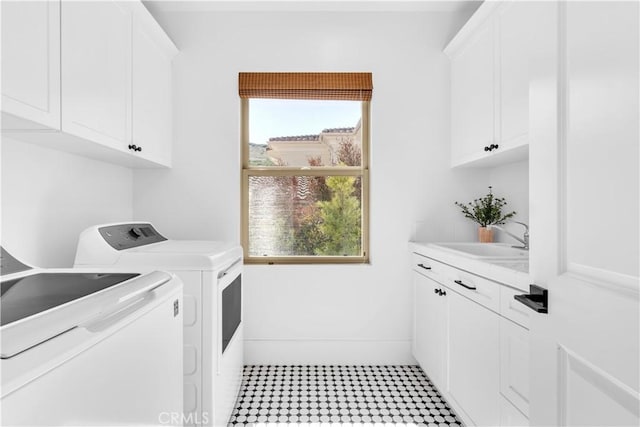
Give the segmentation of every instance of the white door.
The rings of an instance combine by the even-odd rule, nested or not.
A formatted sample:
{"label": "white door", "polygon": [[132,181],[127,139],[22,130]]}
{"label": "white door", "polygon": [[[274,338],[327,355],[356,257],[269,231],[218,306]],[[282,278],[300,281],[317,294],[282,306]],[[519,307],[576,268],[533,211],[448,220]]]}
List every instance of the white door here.
{"label": "white door", "polygon": [[60,1],[3,1],[1,4],[2,28],[2,111],[13,116],[3,116],[3,129],[60,129]]}
{"label": "white door", "polygon": [[548,314],[534,314],[531,323],[531,366],[530,419],[532,425],[605,426],[639,424],[639,240],[639,154],[638,105],[639,11],[637,2],[548,2],[546,18],[538,23],[540,41],[548,45],[547,59],[536,62],[530,89],[530,157],[531,273],[535,283],[549,289]]}

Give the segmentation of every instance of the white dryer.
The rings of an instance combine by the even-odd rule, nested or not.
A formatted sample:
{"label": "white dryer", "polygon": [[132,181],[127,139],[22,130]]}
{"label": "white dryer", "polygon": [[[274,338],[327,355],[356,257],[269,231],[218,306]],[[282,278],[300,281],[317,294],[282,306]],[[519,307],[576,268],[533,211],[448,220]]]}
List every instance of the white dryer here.
{"label": "white dryer", "polygon": [[237,244],[215,241],[200,241],[170,240],[161,235],[150,223],[137,222],[99,225],[90,227],[80,234],[74,267],[150,268],[171,271],[184,282],[184,411],[181,421],[186,425],[201,425],[226,426],[234,407],[242,380],[243,358],[242,289],[241,279],[243,254],[242,248]]}

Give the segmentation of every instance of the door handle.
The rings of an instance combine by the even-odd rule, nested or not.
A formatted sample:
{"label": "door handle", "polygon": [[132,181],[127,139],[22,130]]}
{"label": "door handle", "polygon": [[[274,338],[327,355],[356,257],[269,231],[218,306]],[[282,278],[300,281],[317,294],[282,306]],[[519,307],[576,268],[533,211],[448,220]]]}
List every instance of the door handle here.
{"label": "door handle", "polygon": [[421,264],[416,264],[420,267],[427,270],[431,270],[431,267],[425,266],[424,264],[420,263]]}
{"label": "door handle", "polygon": [[238,258],[232,263],[228,266],[222,271],[219,272],[217,278],[220,279],[228,274],[229,272],[234,266],[242,261],[242,258]]}
{"label": "door handle", "polygon": [[530,293],[528,294],[515,295],[514,298],[515,299],[531,309],[539,313],[548,313],[548,290],[533,284],[530,284]]}

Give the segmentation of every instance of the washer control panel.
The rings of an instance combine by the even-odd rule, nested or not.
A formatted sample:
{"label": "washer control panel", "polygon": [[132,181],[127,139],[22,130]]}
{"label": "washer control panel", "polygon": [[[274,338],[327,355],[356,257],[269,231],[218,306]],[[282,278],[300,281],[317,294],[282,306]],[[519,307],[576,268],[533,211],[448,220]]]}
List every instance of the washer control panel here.
{"label": "washer control panel", "polygon": [[107,243],[116,250],[123,250],[168,240],[159,234],[151,224],[147,223],[129,223],[103,227],[99,228],[100,234]]}

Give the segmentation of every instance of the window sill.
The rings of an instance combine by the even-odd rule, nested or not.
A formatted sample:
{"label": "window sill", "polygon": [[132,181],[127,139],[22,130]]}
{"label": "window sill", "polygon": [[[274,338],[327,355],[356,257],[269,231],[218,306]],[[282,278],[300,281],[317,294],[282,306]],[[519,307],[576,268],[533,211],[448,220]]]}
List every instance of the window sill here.
{"label": "window sill", "polygon": [[370,264],[369,256],[297,256],[289,256],[285,257],[244,257],[244,265],[299,265],[303,264],[307,265],[334,264]]}

